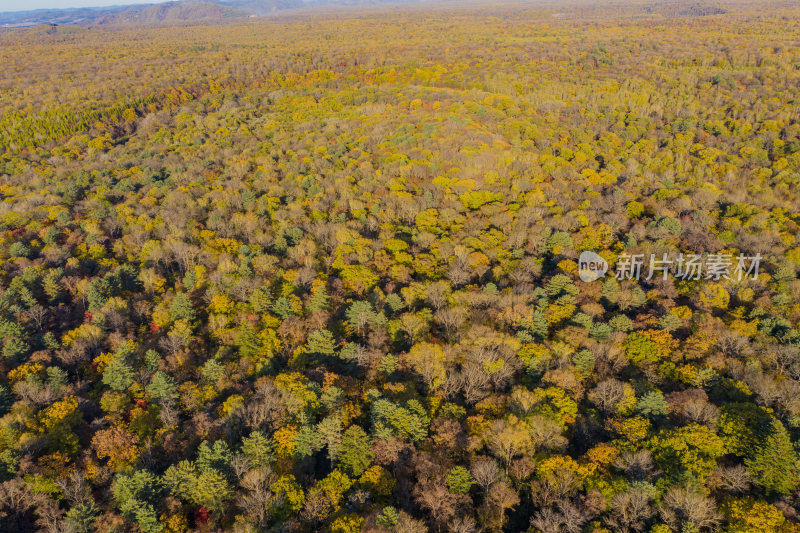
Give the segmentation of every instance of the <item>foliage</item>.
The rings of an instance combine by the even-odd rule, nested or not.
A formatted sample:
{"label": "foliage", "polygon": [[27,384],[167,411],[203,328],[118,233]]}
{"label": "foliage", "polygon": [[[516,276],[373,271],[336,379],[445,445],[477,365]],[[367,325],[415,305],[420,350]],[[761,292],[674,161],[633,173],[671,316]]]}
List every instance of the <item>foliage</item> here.
{"label": "foliage", "polygon": [[[165,26],[7,28],[0,32],[0,353],[0,531],[28,531],[781,531],[796,531],[800,424],[800,125],[797,120],[800,8],[790,3],[657,3],[422,7],[316,12],[289,17]],[[713,258],[761,255],[758,275],[677,279],[679,263],[693,253]],[[617,280],[623,254],[672,260],[670,272]],[[590,249],[610,264],[601,280],[581,281],[578,261]]]}

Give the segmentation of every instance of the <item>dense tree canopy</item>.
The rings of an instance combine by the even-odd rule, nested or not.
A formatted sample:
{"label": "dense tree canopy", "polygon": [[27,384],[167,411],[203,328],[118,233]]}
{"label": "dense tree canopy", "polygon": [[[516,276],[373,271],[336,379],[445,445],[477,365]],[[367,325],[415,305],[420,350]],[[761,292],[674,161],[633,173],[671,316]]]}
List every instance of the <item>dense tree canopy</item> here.
{"label": "dense tree canopy", "polygon": [[[411,8],[294,16],[206,26],[2,30],[0,39],[0,531],[196,531],[463,532],[800,532],[800,121],[800,10],[789,4],[699,3]],[[679,277],[690,254],[734,258],[730,276]],[[674,266],[654,275],[616,279],[615,270],[636,254],[665,258]],[[603,279],[582,282],[577,264],[582,251],[596,251],[611,267]],[[735,276],[738,256],[761,257],[759,271]]]}

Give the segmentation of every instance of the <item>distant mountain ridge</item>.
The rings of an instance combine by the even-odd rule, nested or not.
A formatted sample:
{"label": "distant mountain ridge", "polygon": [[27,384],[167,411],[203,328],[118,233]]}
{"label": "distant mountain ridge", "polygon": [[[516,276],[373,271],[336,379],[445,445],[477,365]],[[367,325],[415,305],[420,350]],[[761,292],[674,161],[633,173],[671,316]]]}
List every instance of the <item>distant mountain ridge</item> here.
{"label": "distant mountain ridge", "polygon": [[92,22],[96,24],[125,24],[148,23],[210,19],[217,19],[245,17],[250,13],[227,6],[207,1],[185,0],[187,1],[176,1],[144,6],[132,6],[120,12],[106,14]]}
{"label": "distant mountain ridge", "polygon": [[293,9],[305,6],[307,4],[302,0],[216,0],[216,3],[246,12],[246,13],[256,15],[265,15],[273,13],[280,10]]}
{"label": "distant mountain ridge", "polygon": [[178,0],[159,4],[142,4],[92,8],[54,9],[0,13],[0,27],[22,27],[43,24],[51,24],[58,25],[67,24],[90,25],[156,23],[189,21],[196,20],[242,18],[273,13],[277,11],[305,6],[303,0]]}

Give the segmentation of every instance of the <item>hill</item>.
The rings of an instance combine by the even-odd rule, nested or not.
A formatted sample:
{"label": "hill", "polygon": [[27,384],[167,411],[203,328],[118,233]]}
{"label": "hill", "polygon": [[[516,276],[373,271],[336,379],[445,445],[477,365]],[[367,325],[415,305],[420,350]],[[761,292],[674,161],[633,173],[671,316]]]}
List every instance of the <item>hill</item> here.
{"label": "hill", "polygon": [[271,14],[282,10],[299,8],[305,5],[302,0],[221,0],[216,3],[227,6],[258,16]]}
{"label": "hill", "polygon": [[228,6],[206,1],[176,1],[159,4],[144,6],[132,6],[120,12],[105,14],[92,22],[96,24],[125,24],[148,23],[158,23],[182,21],[216,19],[225,19],[250,16],[248,12]]}
{"label": "hill", "polygon": [[162,23],[203,20],[215,20],[264,15],[287,9],[302,7],[304,3],[300,0],[232,0],[216,1],[194,0],[180,0],[160,4],[126,5],[98,8],[52,9],[0,13],[0,27],[12,28],[17,27],[25,27],[43,24],[66,25],[92,25],[154,23]]}
{"label": "hill", "polygon": [[0,14],[0,27],[12,28],[33,26],[43,24],[91,24],[100,17],[123,11],[130,6],[116,6],[108,8],[87,8],[65,9],[45,9],[26,11],[5,12]]}

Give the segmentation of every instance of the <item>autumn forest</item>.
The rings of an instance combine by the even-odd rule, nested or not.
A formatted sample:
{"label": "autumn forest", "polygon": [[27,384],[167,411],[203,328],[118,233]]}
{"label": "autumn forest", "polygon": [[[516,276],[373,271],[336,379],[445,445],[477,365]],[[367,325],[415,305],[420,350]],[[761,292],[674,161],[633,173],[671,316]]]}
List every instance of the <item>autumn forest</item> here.
{"label": "autumn forest", "polygon": [[[295,11],[272,16],[166,25],[44,26],[0,31],[0,532],[549,533],[800,533],[800,8],[796,2],[592,2],[492,3],[433,3]],[[587,250],[609,269],[587,282],[580,260]],[[686,275],[690,255],[706,268]],[[644,258],[640,276],[629,268],[636,257]]]}

